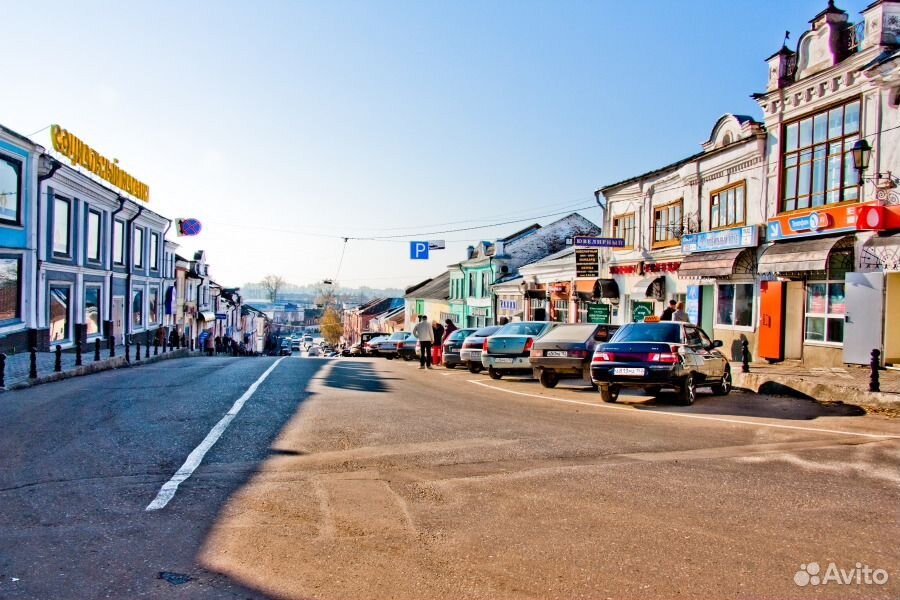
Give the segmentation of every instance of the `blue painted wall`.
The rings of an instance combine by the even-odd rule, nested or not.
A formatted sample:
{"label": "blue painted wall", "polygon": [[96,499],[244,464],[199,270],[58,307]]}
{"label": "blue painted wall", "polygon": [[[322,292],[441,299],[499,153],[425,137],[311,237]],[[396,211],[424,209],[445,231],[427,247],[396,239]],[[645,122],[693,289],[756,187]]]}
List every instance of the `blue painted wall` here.
{"label": "blue painted wall", "polygon": [[31,163],[28,150],[0,140],[0,150],[14,158],[22,161],[23,195],[21,202],[22,226],[0,225],[0,247],[26,249],[28,241],[27,233],[30,225],[30,209],[33,204],[33,197],[34,191],[32,183]]}

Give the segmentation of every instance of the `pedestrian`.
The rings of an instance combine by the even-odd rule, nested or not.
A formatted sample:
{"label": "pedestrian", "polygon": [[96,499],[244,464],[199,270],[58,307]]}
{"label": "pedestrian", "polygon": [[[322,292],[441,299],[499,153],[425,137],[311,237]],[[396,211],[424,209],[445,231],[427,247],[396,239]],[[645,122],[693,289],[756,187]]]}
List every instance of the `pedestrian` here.
{"label": "pedestrian", "polygon": [[169,338],[169,344],[170,348],[175,349],[179,348],[180,346],[179,336],[178,332],[177,327],[174,327],[170,333]]}
{"label": "pedestrian", "polygon": [[684,310],[684,302],[677,302],[676,309],[671,318],[672,321],[685,322],[689,322],[689,318],[687,314]]}
{"label": "pedestrian", "polygon": [[668,304],[668,308],[664,309],[660,317],[660,321],[671,321],[673,320],[672,316],[676,309],[677,303],[675,299],[670,299]]}
{"label": "pedestrian", "polygon": [[507,325],[509,323],[509,319],[505,316],[501,316],[498,323],[501,326]]}
{"label": "pedestrian", "polygon": [[429,324],[425,315],[418,315],[419,320],[413,330],[414,337],[418,340],[420,347],[420,369],[432,368],[432,362],[431,347],[434,340],[432,326]]}
{"label": "pedestrian", "polygon": [[432,323],[434,343],[432,349],[432,362],[434,365],[438,365],[442,364],[442,350],[443,348],[442,343],[444,336],[444,328],[436,318]]}
{"label": "pedestrian", "polygon": [[444,334],[442,338],[442,342],[446,342],[450,337],[452,333],[458,329],[451,319],[447,318],[445,321]]}
{"label": "pedestrian", "polygon": [[204,347],[208,356],[213,357],[216,351],[216,339],[211,334],[207,334]]}

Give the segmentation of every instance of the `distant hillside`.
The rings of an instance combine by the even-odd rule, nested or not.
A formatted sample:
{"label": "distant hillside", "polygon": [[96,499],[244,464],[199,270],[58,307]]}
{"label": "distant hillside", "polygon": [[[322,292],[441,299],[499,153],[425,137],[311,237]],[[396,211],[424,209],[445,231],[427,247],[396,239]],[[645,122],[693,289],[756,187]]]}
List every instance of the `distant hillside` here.
{"label": "distant hillside", "polygon": [[[362,302],[381,297],[403,297],[403,290],[388,288],[374,288],[363,286],[357,288],[351,287],[338,287],[333,290],[336,296],[343,301]],[[324,287],[320,284],[297,285],[288,283],[278,294],[279,301],[286,301],[306,303],[312,303],[321,293]],[[253,283],[245,283],[241,288],[241,292],[245,301],[268,301],[268,296],[265,290],[257,281]]]}

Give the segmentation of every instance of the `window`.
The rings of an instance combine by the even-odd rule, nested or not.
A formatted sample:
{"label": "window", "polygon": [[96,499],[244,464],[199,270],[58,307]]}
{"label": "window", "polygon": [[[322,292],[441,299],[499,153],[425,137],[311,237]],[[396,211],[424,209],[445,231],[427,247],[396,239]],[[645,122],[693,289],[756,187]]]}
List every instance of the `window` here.
{"label": "window", "polygon": [[740,284],[718,284],[717,289],[717,312],[716,325],[743,327],[751,327],[754,307],[754,283],[742,283]]}
{"label": "window", "polygon": [[60,342],[69,339],[69,318],[70,296],[71,288],[68,286],[51,286],[49,289],[49,320],[50,338],[51,342]]}
{"label": "window", "polygon": [[144,230],[140,228],[134,228],[133,253],[133,262],[135,268],[143,268],[143,255],[144,245],[143,241],[144,235]]}
{"label": "window", "polygon": [[86,333],[87,337],[100,335],[100,315],[101,311],[100,304],[100,295],[101,291],[99,287],[85,287],[84,321],[86,326]]}
{"label": "window", "polygon": [[114,243],[114,263],[118,265],[124,265],[125,232],[125,223],[120,220],[115,220],[113,229]]}
{"label": "window", "polygon": [[89,210],[88,215],[87,248],[87,260],[95,262],[99,262],[101,249],[100,239],[101,221],[101,213],[93,210]]}
{"label": "window", "polygon": [[562,323],[568,323],[569,300],[554,300],[554,321]]}
{"label": "window", "polygon": [[143,290],[136,290],[133,292],[132,311],[132,321],[133,327],[138,328],[143,327]]}
{"label": "window", "polygon": [[483,271],[481,281],[481,297],[487,297],[490,295],[491,275],[491,271]]}
{"label": "window", "polygon": [[824,281],[824,282],[807,283],[806,313],[805,317],[806,329],[805,337],[807,341],[834,343],[838,344],[843,343],[844,327],[846,309],[845,296],[845,285],[843,281]]}
{"label": "window", "polygon": [[859,200],[859,176],[853,167],[851,148],[860,136],[860,100],[854,101],[822,111],[787,125],[784,129],[782,159],[782,211],[790,211],[844,202],[855,202]]}
{"label": "window", "polygon": [[159,320],[159,288],[151,287],[148,294],[148,324],[151,325],[157,324]]}
{"label": "window", "polygon": [[21,258],[4,257],[0,259],[0,321],[8,321],[20,318],[20,282]]}
{"label": "window", "polygon": [[18,224],[20,220],[21,169],[21,163],[6,158],[0,157],[0,221]]}
{"label": "window", "polygon": [[468,296],[473,298],[476,294],[476,278],[474,272],[470,272],[468,278],[469,287]]}
{"label": "window", "polygon": [[70,256],[70,212],[71,204],[69,200],[64,198],[55,197],[53,207],[53,253],[58,255]]}
{"label": "window", "polygon": [[745,224],[745,182],[740,183],[715,191],[711,194],[710,205],[710,229],[715,229]]}
{"label": "window", "polygon": [[635,226],[635,213],[624,214],[613,219],[613,237],[625,240],[624,248],[634,248]]}
{"label": "window", "polygon": [[155,233],[151,233],[150,238],[150,255],[149,253],[150,268],[153,270],[158,270],[159,266],[158,255],[159,238],[159,234]]}
{"label": "window", "polygon": [[678,245],[681,233],[682,207],[682,200],[680,199],[672,203],[662,206],[654,207],[654,238],[653,236],[654,247],[660,247]]}

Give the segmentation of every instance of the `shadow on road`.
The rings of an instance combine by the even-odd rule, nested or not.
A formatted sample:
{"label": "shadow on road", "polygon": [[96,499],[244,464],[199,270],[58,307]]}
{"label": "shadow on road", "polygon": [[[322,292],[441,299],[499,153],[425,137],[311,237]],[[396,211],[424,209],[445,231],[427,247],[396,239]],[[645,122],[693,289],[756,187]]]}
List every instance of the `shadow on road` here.
{"label": "shadow on road", "polygon": [[339,389],[368,392],[387,392],[391,390],[385,382],[388,378],[381,377],[371,362],[337,362],[329,372],[325,382],[326,386]]}

